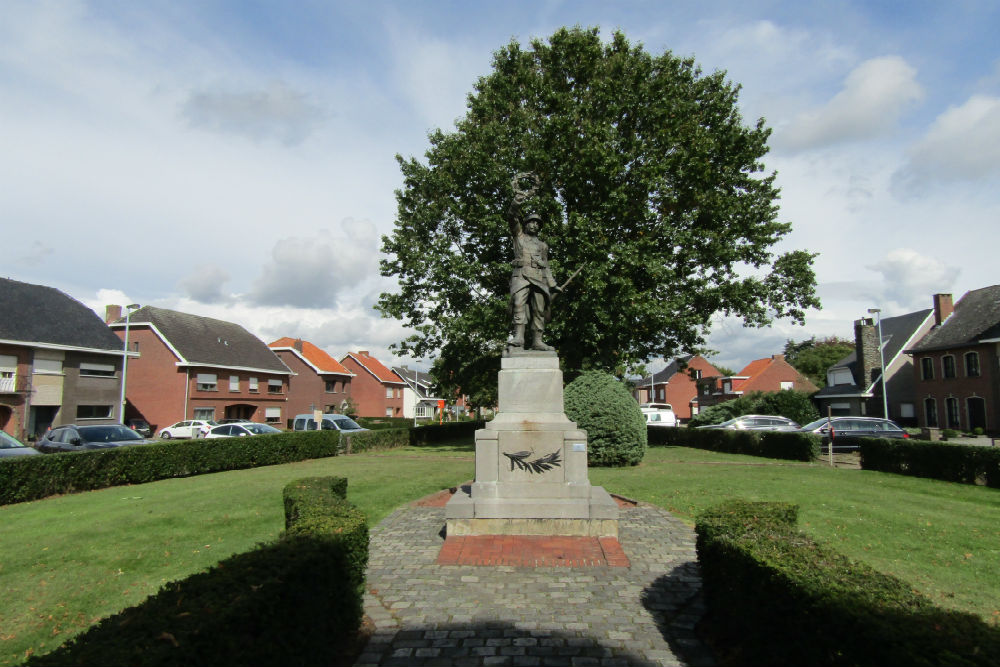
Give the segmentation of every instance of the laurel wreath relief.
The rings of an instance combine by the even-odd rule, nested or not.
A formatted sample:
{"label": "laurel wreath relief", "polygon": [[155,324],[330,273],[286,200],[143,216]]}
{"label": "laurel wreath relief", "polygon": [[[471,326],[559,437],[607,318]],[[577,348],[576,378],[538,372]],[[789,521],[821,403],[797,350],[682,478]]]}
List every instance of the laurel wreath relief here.
{"label": "laurel wreath relief", "polygon": [[526,460],[534,452],[526,451],[511,453],[504,452],[503,454],[511,461],[511,471],[515,470],[515,466],[520,470],[526,471],[532,473],[539,473],[547,471],[559,466],[561,464],[560,457],[560,451],[557,450],[549,454],[532,460]]}

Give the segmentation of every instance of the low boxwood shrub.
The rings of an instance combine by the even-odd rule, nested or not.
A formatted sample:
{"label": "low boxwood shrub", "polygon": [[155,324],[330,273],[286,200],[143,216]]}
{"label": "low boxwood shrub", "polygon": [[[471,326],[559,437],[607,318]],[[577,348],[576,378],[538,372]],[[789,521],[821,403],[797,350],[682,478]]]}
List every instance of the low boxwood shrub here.
{"label": "low boxwood shrub", "polygon": [[1000,488],[1000,448],[985,447],[972,445],[958,445],[932,441],[867,438],[860,443],[861,465],[862,469],[921,477],[968,484],[984,484],[993,488]]}
{"label": "low boxwood shrub", "polygon": [[643,458],[647,445],[646,423],[637,403],[623,383],[610,374],[602,371],[585,371],[564,388],[565,415],[588,433],[588,466],[614,466],[637,465]]}
{"label": "low boxwood shrub", "polygon": [[651,446],[684,446],[721,452],[799,461],[812,461],[818,459],[820,448],[820,438],[811,434],[786,431],[754,431],[719,429],[703,429],[684,427],[648,427],[649,441]]}
{"label": "low boxwood shrub", "polygon": [[285,487],[286,531],[275,543],[259,545],[255,550],[228,558],[205,572],[167,585],[144,602],[105,619],[51,653],[27,659],[26,666],[96,665],[129,665],[151,667],[238,665],[303,665],[336,664],[343,641],[359,629],[363,614],[364,569],[367,563],[368,531],[364,514],[344,499],[346,478],[313,478],[293,481]]}
{"label": "low boxwood shrub", "polygon": [[294,432],[238,438],[174,440],[145,445],[17,458],[0,462],[0,504],[31,501],[52,495],[92,490],[127,484],[138,484],[164,479],[293,462],[337,455],[340,445],[340,432],[323,430]]}
{"label": "low boxwood shrub", "polygon": [[701,513],[696,522],[697,549],[708,613],[703,629],[731,653],[727,658],[728,664],[817,665],[992,665],[1000,649],[1000,632],[974,615],[941,609],[904,582],[848,558],[800,533],[795,527],[796,507],[787,504],[732,501]]}

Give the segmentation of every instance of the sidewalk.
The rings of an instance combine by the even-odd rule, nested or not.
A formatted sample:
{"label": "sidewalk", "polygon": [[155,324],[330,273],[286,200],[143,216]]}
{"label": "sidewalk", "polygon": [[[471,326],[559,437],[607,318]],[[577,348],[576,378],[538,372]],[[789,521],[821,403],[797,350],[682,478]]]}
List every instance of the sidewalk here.
{"label": "sidewalk", "polygon": [[436,565],[444,539],[444,510],[439,507],[409,507],[397,510],[372,530],[365,610],[377,627],[355,666],[383,665],[474,666],[485,665],[538,666],[713,665],[710,653],[697,639],[693,630],[703,611],[693,530],[658,507],[641,505],[622,508],[619,540],[631,566],[539,567]]}

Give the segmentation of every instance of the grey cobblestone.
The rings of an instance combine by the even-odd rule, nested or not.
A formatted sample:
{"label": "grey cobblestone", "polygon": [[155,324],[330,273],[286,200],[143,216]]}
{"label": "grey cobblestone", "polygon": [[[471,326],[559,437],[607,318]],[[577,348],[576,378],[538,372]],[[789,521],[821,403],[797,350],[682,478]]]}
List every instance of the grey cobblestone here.
{"label": "grey cobblestone", "polygon": [[698,641],[693,628],[704,612],[693,531],[664,510],[649,505],[622,509],[619,538],[631,567],[543,568],[440,566],[435,562],[443,540],[444,513],[442,508],[410,507],[399,509],[372,530],[364,610],[377,628],[354,666],[406,664],[481,667],[485,665],[639,667],[714,664],[710,652]]}

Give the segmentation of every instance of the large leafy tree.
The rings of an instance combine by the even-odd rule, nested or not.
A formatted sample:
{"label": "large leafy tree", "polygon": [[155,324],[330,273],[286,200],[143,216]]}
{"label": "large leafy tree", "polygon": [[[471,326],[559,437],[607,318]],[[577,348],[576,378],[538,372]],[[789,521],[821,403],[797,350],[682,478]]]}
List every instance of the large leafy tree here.
{"label": "large leafy tree", "polygon": [[519,172],[536,175],[541,186],[524,208],[546,219],[540,235],[549,245],[553,272],[560,283],[577,274],[555,302],[546,340],[557,347],[566,369],[598,368],[620,374],[641,361],[701,349],[714,313],[734,314],[752,326],[764,326],[777,317],[803,318],[805,308],[818,306],[811,254],[799,250],[775,255],[771,249],[791,228],[777,219],[775,175],[763,172],[769,132],[762,119],[746,127],[737,108],[738,87],[726,81],[724,73],[703,74],[691,59],[650,54],[618,32],[605,44],[596,29],[563,29],[525,49],[515,40],[495,53],[492,73],[479,79],[468,99],[468,111],[452,132],[432,131],[425,161],[397,156],[404,178],[394,232],[383,240],[382,274],[398,278],[399,291],[382,294],[377,307],[384,315],[399,318],[417,332],[398,346],[414,356],[437,356],[434,372],[445,388],[459,386],[472,393],[474,402],[489,403],[509,325],[507,305],[512,253],[506,214],[514,194],[511,182]]}
{"label": "large leafy tree", "polygon": [[836,337],[829,337],[818,340],[814,337],[800,342],[795,342],[790,339],[786,341],[784,352],[787,362],[809,378],[816,386],[821,388],[826,386],[827,374],[828,369],[855,350],[855,343]]}

